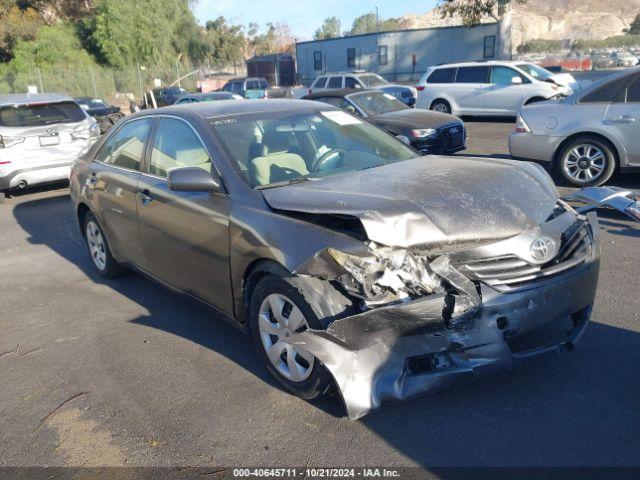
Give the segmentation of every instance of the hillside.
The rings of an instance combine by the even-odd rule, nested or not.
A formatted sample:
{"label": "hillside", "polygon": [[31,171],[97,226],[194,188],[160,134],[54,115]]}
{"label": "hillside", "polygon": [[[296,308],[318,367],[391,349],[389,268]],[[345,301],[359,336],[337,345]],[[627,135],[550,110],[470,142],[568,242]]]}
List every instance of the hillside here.
{"label": "hillside", "polygon": [[[525,41],[533,39],[600,39],[621,34],[623,29],[628,27],[640,10],[640,0],[529,0],[525,5],[515,4],[513,8],[512,33],[513,47],[516,48]],[[402,17],[402,25],[406,28],[420,28],[460,24],[456,19],[442,19],[438,11],[433,10],[424,14],[412,13]]]}

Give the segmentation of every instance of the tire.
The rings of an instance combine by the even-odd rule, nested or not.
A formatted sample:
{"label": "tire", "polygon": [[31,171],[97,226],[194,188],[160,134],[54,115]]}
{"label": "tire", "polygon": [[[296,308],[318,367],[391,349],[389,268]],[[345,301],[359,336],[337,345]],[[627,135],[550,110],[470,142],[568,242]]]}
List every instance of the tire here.
{"label": "tire", "polygon": [[[251,296],[250,309],[250,327],[253,340],[259,355],[274,378],[290,392],[306,400],[317,398],[325,394],[331,386],[333,379],[328,370],[316,359],[306,352],[296,350],[292,347],[288,347],[278,339],[303,331],[307,328],[316,329],[324,329],[322,324],[293,277],[282,277],[274,275],[266,275],[257,284]],[[288,325],[287,329],[275,329],[276,325],[288,324],[295,315],[295,325]],[[274,361],[269,358],[268,345],[272,346],[271,350]],[[290,358],[296,363],[297,367],[290,369]],[[302,322],[299,321],[300,317],[295,309],[304,316]],[[278,321],[278,315],[286,320]]]}
{"label": "tire", "polygon": [[612,146],[607,142],[591,135],[585,135],[573,139],[562,148],[558,155],[556,168],[561,179],[570,184],[582,188],[602,185],[610,179],[616,169],[616,155]]}
{"label": "tire", "polygon": [[430,106],[430,110],[437,111],[443,113],[451,114],[452,110],[450,105],[446,100],[440,99],[435,99]]}
{"label": "tire", "polygon": [[121,274],[123,269],[115,260],[112,256],[108,242],[106,237],[95,217],[90,211],[85,214],[83,235],[92,260],[92,264],[99,275],[105,278],[114,278]]}

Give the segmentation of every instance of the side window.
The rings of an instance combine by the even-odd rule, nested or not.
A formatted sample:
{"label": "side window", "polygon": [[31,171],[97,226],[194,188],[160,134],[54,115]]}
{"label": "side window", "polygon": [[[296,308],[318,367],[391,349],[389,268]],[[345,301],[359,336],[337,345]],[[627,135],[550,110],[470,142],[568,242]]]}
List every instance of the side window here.
{"label": "side window", "polygon": [[508,67],[502,66],[493,66],[491,69],[491,78],[490,83],[494,84],[505,85],[509,85],[513,84],[513,78],[518,77],[522,79],[522,83],[524,83],[524,79],[519,73],[512,69]]}
{"label": "side window", "polygon": [[327,77],[318,77],[316,80],[314,85],[313,88],[323,89],[326,85]]}
{"label": "side window", "polygon": [[149,168],[149,173],[165,178],[171,169],[182,167],[198,167],[211,172],[211,160],[207,152],[191,127],[181,120],[170,118],[161,118],[155,135]]}
{"label": "side window", "polygon": [[323,69],[322,68],[322,52],[320,51],[314,51],[314,70],[318,71]]}
{"label": "side window", "polygon": [[388,46],[384,45],[380,45],[378,50],[379,58],[379,65],[387,65],[388,63]]}
{"label": "side window", "polygon": [[144,146],[149,135],[150,129],[153,122],[153,118],[143,118],[145,119],[135,120],[126,124],[115,133],[102,147],[96,157],[96,161],[109,165],[111,165],[132,170],[139,170],[144,152]]}
{"label": "side window", "polygon": [[347,64],[348,68],[355,68],[356,66],[356,49],[354,48],[348,48],[347,51]]}
{"label": "side window", "polygon": [[427,80],[427,83],[454,83],[455,81],[456,68],[441,68],[433,71]]}
{"label": "side window", "polygon": [[259,88],[262,89],[267,89],[270,87],[268,82],[265,80],[259,80]]}
{"label": "side window", "polygon": [[337,89],[342,88],[342,77],[338,77],[334,76],[329,78],[329,81],[327,87],[329,89]]}
{"label": "side window", "polygon": [[623,102],[625,101],[625,89],[631,78],[626,75],[624,76],[605,83],[601,85],[594,90],[583,96],[579,103],[600,103]]}
{"label": "side window", "polygon": [[627,103],[640,103],[640,76],[638,76],[631,85],[627,88],[627,95],[626,99]]}
{"label": "side window", "polygon": [[475,66],[473,67],[464,67],[458,68],[457,77],[457,83],[488,83],[489,77],[489,66]]}
{"label": "side window", "polygon": [[249,90],[253,90],[258,88],[257,81],[253,80],[248,80],[246,83],[246,89]]}
{"label": "side window", "polygon": [[318,98],[317,100],[343,109],[350,105],[349,103],[342,98],[338,97],[321,97],[323,98]]}
{"label": "side window", "polygon": [[492,36],[485,36],[484,39],[484,50],[483,57],[486,58],[493,58],[495,55],[495,50],[496,36],[494,35]]}
{"label": "side window", "polygon": [[358,89],[362,88],[362,86],[355,77],[345,77],[345,88],[350,89]]}

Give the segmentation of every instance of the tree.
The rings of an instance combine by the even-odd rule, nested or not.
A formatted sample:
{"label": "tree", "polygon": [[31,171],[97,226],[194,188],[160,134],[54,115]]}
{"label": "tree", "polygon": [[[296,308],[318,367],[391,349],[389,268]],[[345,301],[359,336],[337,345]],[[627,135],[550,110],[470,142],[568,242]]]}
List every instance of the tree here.
{"label": "tree", "polygon": [[242,60],[244,55],[246,41],[242,26],[229,24],[223,16],[220,16],[214,20],[207,21],[206,26],[206,38],[209,45],[209,57],[213,65],[217,67],[223,67]]}
{"label": "tree", "polygon": [[527,2],[527,0],[439,0],[438,6],[443,18],[460,16],[463,24],[468,26],[479,25],[485,18],[490,18],[496,21],[500,21],[509,7],[509,3],[518,3],[522,4]]}
{"label": "tree", "polygon": [[279,53],[292,53],[295,49],[295,39],[292,34],[289,25],[285,22],[278,22],[276,23],[267,23],[267,31],[262,34],[257,33],[257,25],[250,24],[250,42],[254,55],[261,55]]}
{"label": "tree", "polygon": [[639,35],[640,33],[640,14],[638,14],[633,21],[629,27],[629,28],[624,30],[625,35],[626,34],[633,35]]}
{"label": "tree", "polygon": [[395,18],[383,19],[377,18],[376,12],[369,12],[354,19],[351,30],[346,35],[356,35],[369,33],[373,33],[377,31],[384,31],[397,30],[402,28],[400,20]]}
{"label": "tree", "polygon": [[335,38],[340,36],[341,28],[341,23],[338,17],[332,16],[334,17],[329,17],[324,20],[320,28],[317,29],[314,34],[314,39],[319,40],[331,38]]}

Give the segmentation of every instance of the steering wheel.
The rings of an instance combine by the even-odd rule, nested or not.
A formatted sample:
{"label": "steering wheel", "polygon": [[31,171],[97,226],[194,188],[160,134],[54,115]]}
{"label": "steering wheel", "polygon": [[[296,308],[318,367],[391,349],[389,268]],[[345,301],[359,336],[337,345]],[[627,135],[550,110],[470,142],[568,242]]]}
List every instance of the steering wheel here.
{"label": "steering wheel", "polygon": [[331,149],[326,152],[320,156],[315,165],[313,171],[322,171],[322,165],[336,155],[341,154],[347,154],[346,150],[339,148],[335,149]]}

